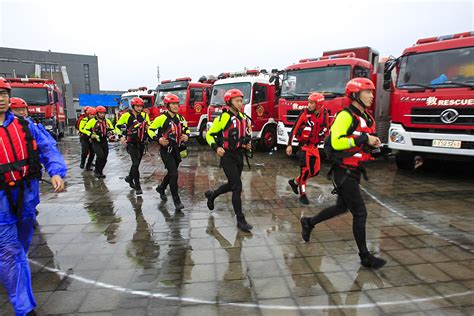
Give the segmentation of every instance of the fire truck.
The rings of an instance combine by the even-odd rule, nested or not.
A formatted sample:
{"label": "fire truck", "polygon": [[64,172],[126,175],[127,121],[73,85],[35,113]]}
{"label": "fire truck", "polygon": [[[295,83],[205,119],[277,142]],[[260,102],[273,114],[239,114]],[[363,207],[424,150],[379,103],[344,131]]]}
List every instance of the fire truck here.
{"label": "fire truck", "polygon": [[384,88],[390,91],[391,113],[391,122],[389,132],[389,147],[397,151],[396,158],[397,166],[401,169],[408,169],[413,167],[413,162],[416,156],[424,158],[447,158],[461,160],[472,160],[474,156],[474,31],[450,35],[420,39],[412,46],[404,50],[400,57],[391,59],[386,63]]}
{"label": "fire truck", "polygon": [[155,105],[156,93],[153,89],[147,89],[147,87],[140,87],[136,89],[130,89],[125,93],[121,95],[119,116],[130,107],[130,100],[134,97],[139,97],[143,99],[144,103],[144,110],[149,116],[151,121],[161,114],[159,110]]}
{"label": "fire truck", "polygon": [[56,84],[54,80],[49,79],[31,78],[7,78],[11,85],[12,89],[11,96],[24,99],[28,105],[29,116],[34,120],[44,125],[44,126],[53,137],[58,140],[64,136],[66,128],[66,118],[64,108],[64,102],[62,93],[60,89]]}
{"label": "fire truck", "polygon": [[204,76],[200,78],[199,82],[193,82],[190,77],[177,78],[176,80],[164,80],[157,86],[158,96],[156,100],[156,105],[160,110],[161,112],[165,111],[163,100],[166,95],[170,93],[177,95],[180,100],[179,114],[185,118],[189,127],[191,136],[197,137],[198,143],[205,144],[205,135],[207,123],[207,110],[211,98],[212,84],[215,81],[211,75],[208,79]]}
{"label": "fire truck", "polygon": [[[276,119],[278,114],[277,107],[277,103],[279,90],[277,82],[271,80],[272,76],[264,70],[253,69],[239,72],[220,74],[212,90],[212,94],[208,111],[208,129],[214,119],[221,114],[225,107],[224,100],[224,94],[231,89],[240,89],[244,95],[243,101],[244,105],[244,112],[252,121],[252,137],[256,142],[260,151],[269,151],[277,145],[276,141],[277,123]],[[272,70],[273,74],[277,70]]]}
{"label": "fire truck", "polygon": [[[339,111],[348,106],[351,102],[345,95],[345,87],[347,82],[353,78],[364,77],[371,79],[378,88],[383,78],[383,67],[379,67],[379,53],[370,47],[360,47],[324,52],[322,57],[301,59],[299,62],[288,67],[282,72],[282,82],[281,95],[278,107],[278,126],[277,130],[278,144],[286,146],[292,129],[302,109],[307,106],[307,98],[311,92],[321,92],[325,97],[324,107],[328,110],[331,122]],[[371,108],[377,122],[378,135],[384,143],[386,143],[389,123],[389,109],[388,94],[382,89],[377,89],[374,103]],[[298,142],[294,139],[292,145],[297,146]]]}

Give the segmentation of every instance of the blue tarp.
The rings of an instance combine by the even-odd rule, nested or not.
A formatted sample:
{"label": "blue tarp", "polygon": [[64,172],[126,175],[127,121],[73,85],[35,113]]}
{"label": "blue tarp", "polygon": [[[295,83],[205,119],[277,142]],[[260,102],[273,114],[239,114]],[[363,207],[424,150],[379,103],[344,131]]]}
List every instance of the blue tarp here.
{"label": "blue tarp", "polygon": [[95,107],[100,105],[103,106],[111,106],[115,107],[119,105],[119,100],[120,102],[121,95],[117,95],[95,94],[80,94],[79,97],[79,105],[82,106],[93,106]]}

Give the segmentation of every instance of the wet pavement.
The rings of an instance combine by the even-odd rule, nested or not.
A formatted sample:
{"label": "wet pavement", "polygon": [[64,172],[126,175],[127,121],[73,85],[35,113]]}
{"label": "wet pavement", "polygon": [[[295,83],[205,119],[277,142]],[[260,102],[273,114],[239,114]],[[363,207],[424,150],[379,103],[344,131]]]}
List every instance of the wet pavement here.
{"label": "wet pavement", "polygon": [[[250,171],[246,166],[243,173],[243,205],[248,220],[254,227],[253,234],[237,232],[229,193],[218,198],[214,212],[208,212],[203,193],[226,180],[215,155],[205,147],[193,145],[180,168],[180,194],[186,208],[182,214],[175,214],[172,202],[162,203],[154,189],[165,172],[155,147],[145,156],[141,167],[144,195],[139,199],[123,180],[131,163],[121,145],[113,144],[105,172],[108,178],[99,181],[89,172],[79,169],[79,141],[68,137],[60,146],[68,164],[67,192],[55,195],[45,184],[39,210],[38,227],[29,252],[34,290],[40,312],[46,315],[194,315],[374,315],[387,314],[434,315],[474,315],[474,175],[472,166],[442,163],[414,172],[399,172],[392,160],[378,160],[369,167],[370,182],[361,182],[369,212],[367,227],[369,249],[388,259],[388,265],[376,272],[361,267],[351,229],[351,215],[347,214],[316,226],[310,243],[301,242],[299,216],[312,214],[333,203],[332,186],[325,176],[329,165],[323,164],[320,176],[309,181],[308,190],[311,206],[301,206],[286,182],[298,169],[295,161],[286,157],[282,151],[255,155]],[[0,315],[12,315],[5,292],[0,288]]]}

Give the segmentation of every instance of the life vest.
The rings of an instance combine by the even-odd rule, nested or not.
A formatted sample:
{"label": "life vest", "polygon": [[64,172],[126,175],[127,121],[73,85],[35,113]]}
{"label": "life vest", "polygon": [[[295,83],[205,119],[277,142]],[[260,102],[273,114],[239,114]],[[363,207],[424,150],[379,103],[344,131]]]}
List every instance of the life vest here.
{"label": "life vest", "polygon": [[0,156],[0,189],[5,189],[15,186],[24,180],[36,178],[40,177],[41,166],[39,160],[36,141],[33,137],[29,128],[29,124],[24,118],[16,118],[7,126],[0,126],[0,150],[2,154]]}
{"label": "life vest", "polygon": [[83,119],[87,117],[87,114],[83,113],[85,114],[81,114],[78,118],[76,122],[75,127],[78,131],[79,130],[80,124]]}
{"label": "life vest", "polygon": [[[330,144],[330,136],[328,136],[325,141],[325,149],[329,159],[338,164],[351,168],[356,168],[363,167],[364,163],[372,159],[371,149],[369,145],[365,144],[342,151],[335,151]],[[357,114],[349,108],[347,108],[342,111],[348,111],[353,118],[353,124],[349,129],[346,137],[355,139],[364,133],[369,134],[375,134],[376,128],[376,124],[374,118],[369,112],[364,112],[373,123],[369,126],[370,123],[363,117]]]}
{"label": "life vest", "polygon": [[306,116],[303,123],[296,132],[296,137],[300,146],[309,145],[316,145],[324,140],[324,135],[319,136],[323,130],[326,126],[327,117],[327,113],[326,109],[322,109],[318,116],[315,112],[311,113],[304,109],[302,115]]}
{"label": "life vest", "polygon": [[177,119],[178,123],[176,123],[176,120],[170,117],[168,113],[163,114],[168,117],[167,118],[162,127],[162,133],[163,137],[167,139],[170,143],[171,146],[175,147],[179,147],[181,143],[180,139],[183,134],[183,123],[179,115],[178,114],[174,117]]}
{"label": "life vest", "polygon": [[242,147],[242,145],[250,143],[251,139],[251,123],[248,117],[244,113],[242,117],[238,117],[232,114],[226,126],[222,132],[223,138],[223,148],[226,150],[236,150]]}
{"label": "life vest", "polygon": [[127,125],[127,141],[130,142],[143,142],[145,139],[147,127],[147,122],[145,118],[140,114],[136,117],[131,111],[130,113],[129,111],[130,115],[129,121]]}
{"label": "life vest", "polygon": [[107,120],[105,119],[102,120],[96,119],[96,123],[94,127],[92,129],[92,133],[99,135],[100,139],[106,139],[109,129]]}

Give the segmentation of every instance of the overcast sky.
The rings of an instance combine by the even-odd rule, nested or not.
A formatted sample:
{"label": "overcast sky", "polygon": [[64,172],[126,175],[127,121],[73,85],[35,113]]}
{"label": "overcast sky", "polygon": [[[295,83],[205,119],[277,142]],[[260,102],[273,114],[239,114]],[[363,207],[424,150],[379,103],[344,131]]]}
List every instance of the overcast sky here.
{"label": "overcast sky", "polygon": [[126,1],[78,0],[0,0],[0,46],[16,48],[96,55],[99,61],[100,89],[105,90],[121,90],[141,86],[155,87],[157,83],[157,66],[160,66],[161,80],[189,76],[196,80],[202,75],[241,70],[245,67],[283,68],[305,57],[319,57],[323,51],[356,46],[371,46],[378,50],[382,56],[397,55],[420,38],[474,30],[474,0],[417,1],[307,0],[276,1],[252,0],[227,1],[201,0],[189,1],[179,0],[157,1],[130,0]]}

